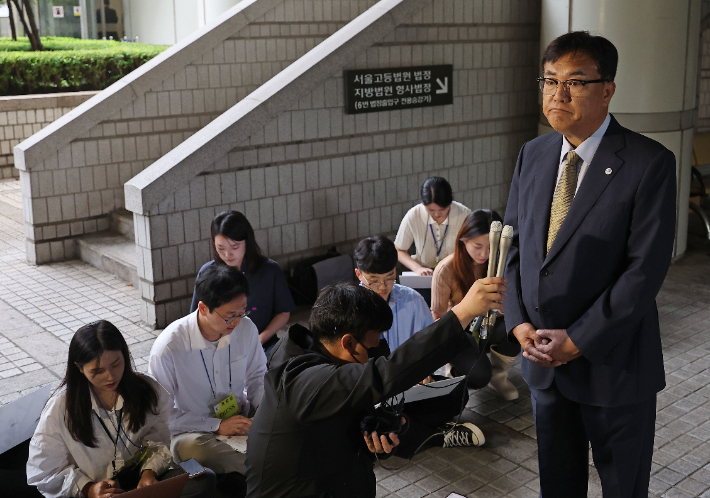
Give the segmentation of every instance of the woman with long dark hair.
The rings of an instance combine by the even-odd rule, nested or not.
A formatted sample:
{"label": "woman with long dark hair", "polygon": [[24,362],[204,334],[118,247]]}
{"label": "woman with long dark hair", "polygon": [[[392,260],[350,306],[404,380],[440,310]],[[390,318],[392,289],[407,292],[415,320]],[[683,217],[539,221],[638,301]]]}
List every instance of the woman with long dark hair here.
{"label": "woman with long dark hair", "polygon": [[[496,211],[486,210],[477,210],[470,213],[465,219],[457,236],[455,250],[437,266],[432,279],[432,301],[431,306],[433,318],[437,320],[460,301],[476,280],[486,277],[490,249],[489,234],[492,221],[503,221]],[[482,354],[480,358],[464,353],[451,362],[450,367],[453,375],[468,375],[468,386],[477,389],[487,384],[498,392],[506,400],[517,399],[518,391],[508,379],[508,371],[520,351],[519,343],[508,341],[503,316],[499,316],[486,342],[481,344]],[[484,353],[490,353],[490,359]]]}
{"label": "woman with long dark hair", "polygon": [[[256,241],[253,228],[245,216],[237,211],[222,212],[213,219],[211,226],[211,234],[213,259],[201,267],[198,277],[208,266],[224,264],[241,270],[246,276],[249,286],[247,313],[257,328],[262,346],[267,355],[278,340],[276,332],[288,322],[291,312],[295,306],[282,270],[276,262],[264,256]],[[190,313],[196,311],[198,306],[197,296],[194,292]]]}
{"label": "woman with long dark hair", "polygon": [[[45,407],[30,444],[27,472],[28,484],[33,485],[46,497],[86,496],[91,498],[111,496],[133,488],[146,486],[183,473],[180,469],[168,470],[172,460],[170,450],[170,433],[167,423],[169,406],[167,393],[154,379],[134,371],[128,347],[120,331],[108,321],[102,320],[80,327],[71,340],[65,377]],[[204,477],[190,480],[184,489],[182,497],[210,497],[215,491],[215,476],[209,470]]]}

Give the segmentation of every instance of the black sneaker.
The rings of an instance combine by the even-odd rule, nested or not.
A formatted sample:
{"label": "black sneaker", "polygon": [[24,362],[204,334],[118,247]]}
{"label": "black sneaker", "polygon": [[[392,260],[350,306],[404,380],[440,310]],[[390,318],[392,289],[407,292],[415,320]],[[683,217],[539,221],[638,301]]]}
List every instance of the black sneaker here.
{"label": "black sneaker", "polygon": [[448,423],[446,433],[445,431],[443,448],[459,447],[482,446],[485,442],[485,438],[481,430],[475,425],[471,423],[464,423],[462,424]]}

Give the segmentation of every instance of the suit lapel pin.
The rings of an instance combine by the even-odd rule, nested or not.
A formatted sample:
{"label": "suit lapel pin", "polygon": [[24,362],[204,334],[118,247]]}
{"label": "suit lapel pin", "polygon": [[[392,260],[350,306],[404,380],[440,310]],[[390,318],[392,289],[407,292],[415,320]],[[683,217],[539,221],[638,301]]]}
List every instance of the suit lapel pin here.
{"label": "suit lapel pin", "polygon": [[605,171],[606,176],[607,175],[610,175],[612,173],[612,169],[611,168],[607,168]]}

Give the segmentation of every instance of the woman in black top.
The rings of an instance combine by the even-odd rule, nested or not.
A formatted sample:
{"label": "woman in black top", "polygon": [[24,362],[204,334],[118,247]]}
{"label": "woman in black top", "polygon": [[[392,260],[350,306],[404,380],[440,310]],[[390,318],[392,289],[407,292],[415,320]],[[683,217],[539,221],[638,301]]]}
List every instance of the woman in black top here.
{"label": "woman in black top", "polygon": [[[278,340],[276,332],[286,324],[295,305],[288,289],[285,277],[278,264],[264,256],[255,239],[253,228],[242,212],[230,211],[217,215],[211,225],[212,246],[214,259],[203,266],[197,276],[208,267],[217,264],[225,264],[240,269],[245,275],[249,284],[249,293],[247,307],[248,315],[259,331],[260,340],[267,356],[273,346]],[[190,312],[197,310],[198,301],[194,292]]]}

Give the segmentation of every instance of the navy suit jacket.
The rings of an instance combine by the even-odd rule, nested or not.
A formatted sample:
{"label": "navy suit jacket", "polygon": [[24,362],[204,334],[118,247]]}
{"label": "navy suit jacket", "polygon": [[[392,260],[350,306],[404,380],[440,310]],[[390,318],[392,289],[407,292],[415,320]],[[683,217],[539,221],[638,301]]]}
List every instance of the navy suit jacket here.
{"label": "navy suit jacket", "polygon": [[674,241],[676,210],[676,172],[674,155],[659,143],[622,127],[613,116],[549,253],[545,254],[551,206],[560,159],[562,134],[555,132],[537,138],[525,144],[520,151],[513,177],[504,223],[514,227],[514,235],[506,274],[508,289],[505,304],[505,318],[509,333],[518,324],[529,322],[537,329],[565,329],[583,356],[557,368],[546,368],[522,358],[523,376],[531,387],[546,389],[554,382],[562,395],[576,402],[599,406],[614,406],[635,403],[648,398],[665,387],[665,379],[657,309],[655,299],[669,267]]}

